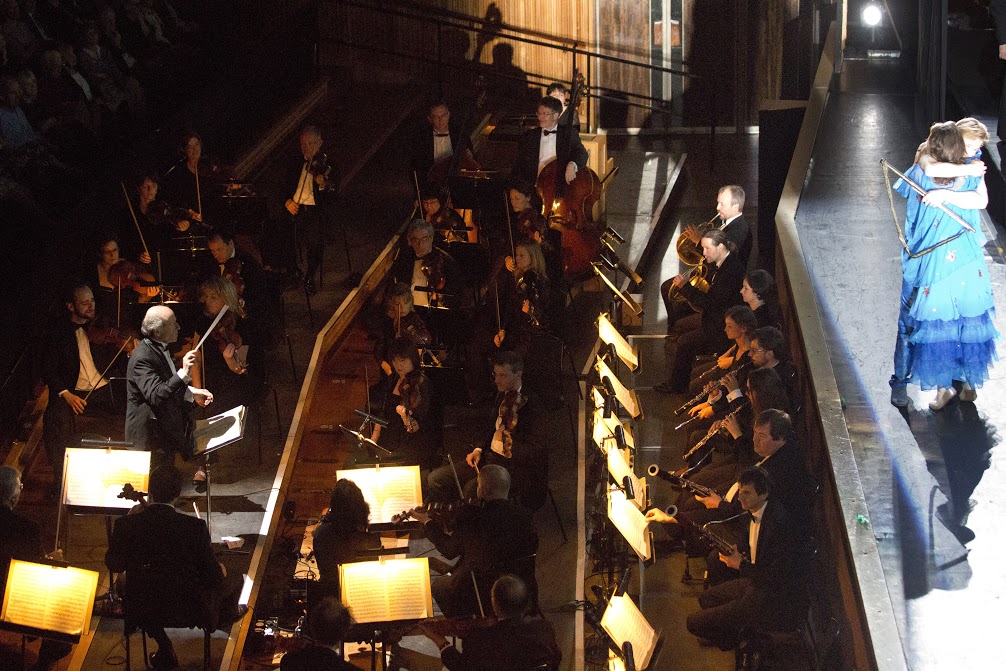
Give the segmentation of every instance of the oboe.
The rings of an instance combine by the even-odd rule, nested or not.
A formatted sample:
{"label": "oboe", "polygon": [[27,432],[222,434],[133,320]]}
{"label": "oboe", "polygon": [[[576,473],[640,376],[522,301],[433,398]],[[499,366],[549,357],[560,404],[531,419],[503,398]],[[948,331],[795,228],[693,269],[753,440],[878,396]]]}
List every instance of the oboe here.
{"label": "oboe", "polygon": [[747,398],[741,405],[725,415],[718,423],[711,427],[709,432],[688,451],[684,454],[682,458],[687,461],[700,449],[705,446],[712,437],[725,431],[725,422],[730,419],[736,416],[741,410],[747,406]]}

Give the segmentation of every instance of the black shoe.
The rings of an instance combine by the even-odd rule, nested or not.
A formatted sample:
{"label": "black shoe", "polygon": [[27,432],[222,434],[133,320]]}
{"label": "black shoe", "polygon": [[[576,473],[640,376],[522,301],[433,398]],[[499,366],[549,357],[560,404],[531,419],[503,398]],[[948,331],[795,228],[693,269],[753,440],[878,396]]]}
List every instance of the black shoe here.
{"label": "black shoe", "polygon": [[159,671],[171,671],[178,668],[178,662],[173,650],[166,650],[162,649],[151,654],[150,659],[150,663],[151,667]]}
{"label": "black shoe", "polygon": [[305,279],[304,285],[306,294],[309,296],[313,296],[317,293],[317,289],[314,282],[312,278]]}

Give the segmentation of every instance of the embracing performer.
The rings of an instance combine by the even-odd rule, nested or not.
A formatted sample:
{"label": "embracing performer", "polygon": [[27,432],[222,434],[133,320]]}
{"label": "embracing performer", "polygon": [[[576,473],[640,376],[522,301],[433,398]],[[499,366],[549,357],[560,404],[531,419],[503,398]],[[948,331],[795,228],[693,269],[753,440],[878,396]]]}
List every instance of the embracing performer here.
{"label": "embracing performer", "polygon": [[969,161],[989,137],[983,124],[970,118],[956,122],[935,123],[914,164],[905,175],[926,193],[921,194],[903,179],[894,184],[897,191],[908,198],[902,258],[903,281],[895,356],[895,371],[891,378],[892,404],[903,407],[908,405],[907,382],[918,383],[923,390],[936,388],[938,392],[929,408],[939,411],[959,393],[953,383],[961,383],[961,400],[974,401],[977,389],[989,378],[989,368],[995,359],[994,300],[983,248],[987,241],[980,227],[979,212],[988,202],[982,161]]}

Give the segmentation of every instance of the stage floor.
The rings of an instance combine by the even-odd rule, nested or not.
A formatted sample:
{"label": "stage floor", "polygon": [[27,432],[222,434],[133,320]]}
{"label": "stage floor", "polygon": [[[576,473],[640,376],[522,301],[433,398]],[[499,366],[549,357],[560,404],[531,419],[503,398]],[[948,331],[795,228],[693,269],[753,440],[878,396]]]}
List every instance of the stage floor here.
{"label": "stage floor", "polygon": [[[911,405],[904,411],[891,405],[889,388],[900,290],[900,248],[879,163],[882,157],[904,170],[911,163],[916,147],[926,136],[914,131],[911,64],[894,62],[846,61],[843,74],[835,80],[813,154],[812,176],[803,191],[796,220],[811,276],[814,282],[860,476],[867,498],[870,524],[880,548],[887,590],[894,606],[906,659],[912,669],[991,668],[1001,666],[997,622],[1005,616],[1006,566],[1001,560],[1006,520],[995,506],[1006,481],[1002,451],[995,449],[1006,421],[1004,367],[997,366],[974,404],[955,401],[941,412],[931,412],[927,405],[936,393],[909,386]],[[986,217],[987,255],[997,302],[1006,300],[1006,268],[1001,251],[1002,233]],[[1006,311],[1000,309],[996,323],[1000,332],[1006,332]],[[901,215],[905,200],[895,198]]]}

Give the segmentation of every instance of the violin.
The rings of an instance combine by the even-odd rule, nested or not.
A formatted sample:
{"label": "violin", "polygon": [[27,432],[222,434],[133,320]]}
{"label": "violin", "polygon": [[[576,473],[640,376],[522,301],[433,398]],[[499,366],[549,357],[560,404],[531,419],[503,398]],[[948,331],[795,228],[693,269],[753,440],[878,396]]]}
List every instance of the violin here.
{"label": "violin", "polygon": [[110,325],[102,325],[92,322],[87,326],[86,331],[88,339],[92,344],[101,345],[112,345],[124,349],[128,355],[131,355],[138,343],[139,338],[139,334],[131,329],[116,328]]}
{"label": "violin", "polygon": [[245,287],[245,283],[241,274],[243,267],[242,261],[236,257],[232,257],[225,262],[222,276],[231,281],[235,286],[239,298],[243,297],[243,292]]}
{"label": "violin", "polygon": [[502,450],[501,455],[506,458],[512,458],[512,440],[511,433],[516,429],[518,422],[518,412],[526,402],[527,398],[522,398],[517,390],[511,390],[506,392],[499,408],[500,426],[494,439],[494,443],[499,440]]}
{"label": "violin", "polygon": [[325,180],[325,186],[319,188],[323,190],[327,190],[333,187],[329,181],[332,169],[332,166],[326,153],[321,152],[317,152],[308,164],[307,172],[313,177],[323,177]]}
{"label": "violin", "polygon": [[395,524],[400,524],[414,518],[414,513],[423,513],[433,518],[441,519],[441,521],[448,520],[454,517],[464,508],[477,507],[481,507],[482,501],[476,497],[449,502],[432,502],[392,516],[391,521]]}
{"label": "violin", "polygon": [[517,288],[518,296],[522,297],[526,304],[523,309],[533,326],[540,326],[540,322],[538,314],[538,305],[545,292],[542,278],[533,270],[526,270],[517,281]]}
{"label": "violin", "polygon": [[517,214],[516,229],[520,235],[528,239],[543,243],[545,240],[548,229],[548,224],[543,215],[532,207],[529,207]]}
{"label": "violin", "polygon": [[117,289],[130,288],[140,295],[139,302],[144,303],[156,296],[156,291],[150,293],[149,289],[161,286],[154,275],[144,270],[139,264],[123,259],[111,266],[107,271],[108,281]]}
{"label": "violin", "polygon": [[[210,336],[216,343],[220,352],[231,370],[237,374],[244,374],[247,370],[247,365],[239,359],[237,351],[243,346],[243,339],[237,329],[238,319],[234,311],[229,310],[220,320]],[[230,357],[228,353],[229,348],[233,348],[230,352]]]}
{"label": "violin", "polygon": [[396,318],[396,337],[409,337],[416,343],[417,347],[428,347],[432,341],[432,335],[419,315],[414,311]]}
{"label": "violin", "polygon": [[420,428],[419,422],[415,419],[415,415],[424,416],[429,407],[430,402],[426,380],[420,371],[412,371],[399,382],[398,391],[403,403],[395,408],[403,422],[408,433],[417,433]]}
{"label": "violin", "polygon": [[[427,280],[429,289],[436,291],[442,290],[446,283],[446,278],[444,272],[445,261],[444,260],[444,255],[435,250],[422,259],[421,270]],[[430,303],[434,303],[436,299],[431,294]]]}

